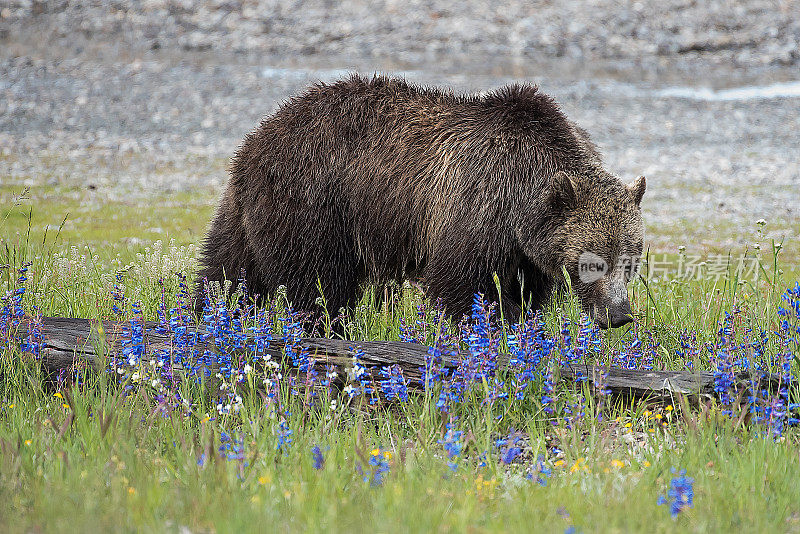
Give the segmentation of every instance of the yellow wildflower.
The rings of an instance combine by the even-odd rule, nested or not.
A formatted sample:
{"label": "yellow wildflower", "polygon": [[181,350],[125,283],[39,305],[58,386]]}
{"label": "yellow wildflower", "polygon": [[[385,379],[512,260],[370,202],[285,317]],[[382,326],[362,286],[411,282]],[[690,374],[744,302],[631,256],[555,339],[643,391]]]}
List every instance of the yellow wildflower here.
{"label": "yellow wildflower", "polygon": [[476,493],[481,500],[486,497],[493,498],[496,487],[498,483],[496,479],[492,478],[491,480],[484,480],[482,475],[480,475],[475,479],[476,487]]}
{"label": "yellow wildflower", "polygon": [[584,465],[585,459],[584,457],[581,457],[577,459],[576,460],[572,467],[571,465],[570,472],[574,473],[581,469],[586,469],[586,466]]}

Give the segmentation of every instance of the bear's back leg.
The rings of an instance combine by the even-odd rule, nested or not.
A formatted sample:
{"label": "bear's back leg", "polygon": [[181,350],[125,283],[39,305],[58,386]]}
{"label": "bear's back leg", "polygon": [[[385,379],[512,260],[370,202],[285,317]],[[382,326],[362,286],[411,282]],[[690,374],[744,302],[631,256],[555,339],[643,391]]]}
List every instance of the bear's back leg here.
{"label": "bear's back leg", "polygon": [[335,205],[334,198],[317,204],[312,203],[278,202],[273,204],[269,212],[262,211],[258,224],[252,218],[244,224],[248,239],[249,249],[253,251],[256,269],[251,276],[261,286],[272,292],[280,285],[286,286],[288,298],[295,310],[322,313],[316,301],[320,296],[324,296],[328,313],[335,318],[341,308],[350,305],[356,298],[362,275],[350,229],[340,207]]}
{"label": "bear's back leg", "polygon": [[[215,281],[221,284],[226,280],[231,280],[233,284],[230,290],[235,290],[243,270],[250,282],[249,272],[253,269],[252,258],[241,224],[242,216],[241,212],[233,197],[233,193],[229,188],[223,196],[208,233],[201,246],[199,261],[201,267],[198,273],[195,291],[195,309],[199,312],[203,310],[206,279],[209,283]],[[250,294],[261,293],[256,280],[248,289]]]}

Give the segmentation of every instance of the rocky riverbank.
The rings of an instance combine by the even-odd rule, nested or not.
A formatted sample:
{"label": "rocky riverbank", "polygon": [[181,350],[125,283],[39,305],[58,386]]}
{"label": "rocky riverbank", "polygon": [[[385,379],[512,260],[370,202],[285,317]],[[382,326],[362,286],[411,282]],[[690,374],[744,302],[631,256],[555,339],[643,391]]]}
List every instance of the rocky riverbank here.
{"label": "rocky riverbank", "polygon": [[[238,1],[52,2],[0,1],[0,182],[15,186],[70,185],[144,198],[162,191],[221,186],[226,178],[225,165],[240,139],[283,100],[316,80],[331,81],[351,70],[399,73],[414,82],[447,85],[458,91],[484,90],[510,81],[531,80],[556,97],[570,116],[591,132],[605,154],[608,167],[628,181],[642,173],[649,177],[644,216],[650,241],[665,250],[683,243],[722,247],[752,243],[756,219],[766,219],[773,236],[795,242],[800,235],[800,152],[800,102],[790,82],[782,92],[759,87],[797,80],[800,2],[608,2],[418,2],[244,2]],[[714,90],[743,84],[756,89],[721,93]]]}

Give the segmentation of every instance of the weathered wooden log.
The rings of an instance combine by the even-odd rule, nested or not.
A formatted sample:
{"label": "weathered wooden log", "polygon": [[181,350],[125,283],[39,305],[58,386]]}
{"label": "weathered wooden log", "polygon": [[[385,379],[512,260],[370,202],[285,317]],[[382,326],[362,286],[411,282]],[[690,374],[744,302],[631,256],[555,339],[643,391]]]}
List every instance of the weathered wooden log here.
{"label": "weathered wooden log", "polygon": [[[581,381],[610,390],[612,394],[635,399],[646,399],[657,402],[674,402],[680,395],[691,398],[716,397],[714,373],[702,371],[676,371],[638,370],[615,368],[602,369],[588,365],[567,364],[560,368],[559,376],[561,380]],[[64,318],[44,318],[41,326],[44,341],[40,355],[43,368],[49,373],[54,374],[79,364],[87,364],[97,368],[103,367],[107,354],[119,354],[125,322],[93,322],[86,319]],[[419,344],[395,341],[350,341],[322,338],[303,338],[300,345],[308,351],[311,360],[320,364],[333,366],[342,377],[352,365],[357,352],[360,364],[369,370],[373,376],[378,376],[381,367],[397,364],[411,387],[419,387],[429,347]],[[155,331],[156,322],[146,322],[144,330],[145,350],[149,353],[170,348],[170,338]],[[779,375],[758,376],[741,373],[736,378],[746,388],[757,382],[756,388],[774,391],[781,385]],[[274,360],[285,367],[291,365],[284,356],[283,346],[275,343],[266,350]],[[441,367],[452,369],[458,366],[464,354],[442,355]],[[198,342],[198,350],[205,349],[203,342]],[[507,366],[507,361],[499,361],[499,367]]]}

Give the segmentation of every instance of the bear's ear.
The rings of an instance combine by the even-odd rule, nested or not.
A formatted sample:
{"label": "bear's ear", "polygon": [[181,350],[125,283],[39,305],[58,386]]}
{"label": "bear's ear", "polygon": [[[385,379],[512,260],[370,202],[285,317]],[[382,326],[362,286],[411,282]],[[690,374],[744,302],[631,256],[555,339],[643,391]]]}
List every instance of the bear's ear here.
{"label": "bear's ear", "polygon": [[572,180],[568,174],[562,171],[557,171],[551,178],[551,182],[549,186],[549,196],[551,205],[572,209],[577,206],[578,200],[576,189]]}
{"label": "bear's ear", "polygon": [[634,200],[637,206],[640,205],[642,199],[645,192],[646,186],[646,181],[644,176],[639,176],[628,188],[628,189]]}

